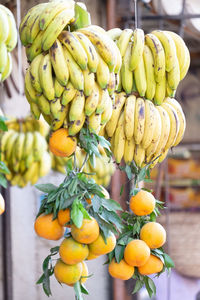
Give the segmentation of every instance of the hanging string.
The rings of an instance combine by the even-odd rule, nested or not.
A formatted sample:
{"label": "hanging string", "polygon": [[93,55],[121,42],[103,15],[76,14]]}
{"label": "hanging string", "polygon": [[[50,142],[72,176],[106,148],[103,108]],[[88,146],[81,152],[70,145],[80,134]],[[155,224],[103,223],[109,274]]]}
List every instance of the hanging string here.
{"label": "hanging string", "polygon": [[135,16],[135,27],[137,30],[138,26],[138,11],[137,0],[134,0],[134,4]]}
{"label": "hanging string", "polygon": [[[22,76],[23,72],[22,61],[22,48],[19,33],[18,31],[18,46],[17,50],[18,54],[18,74],[19,90],[19,94],[22,95],[23,95],[23,87]],[[21,20],[21,0],[17,0],[17,28],[19,28]]]}

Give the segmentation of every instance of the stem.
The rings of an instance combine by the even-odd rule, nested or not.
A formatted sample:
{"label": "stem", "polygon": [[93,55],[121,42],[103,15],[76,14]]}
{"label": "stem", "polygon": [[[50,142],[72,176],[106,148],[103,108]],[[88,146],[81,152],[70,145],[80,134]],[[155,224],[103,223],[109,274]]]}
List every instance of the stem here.
{"label": "stem", "polygon": [[88,160],[89,156],[89,154],[87,153],[84,160],[82,165],[80,169],[80,173],[81,171],[82,173],[84,166]]}

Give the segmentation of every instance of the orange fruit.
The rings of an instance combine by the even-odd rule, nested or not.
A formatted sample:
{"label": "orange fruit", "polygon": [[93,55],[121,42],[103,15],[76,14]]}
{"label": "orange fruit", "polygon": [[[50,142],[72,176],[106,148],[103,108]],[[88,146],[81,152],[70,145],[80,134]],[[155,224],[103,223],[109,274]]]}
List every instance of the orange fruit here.
{"label": "orange fruit", "polygon": [[139,267],[138,268],[139,271],[141,275],[150,275],[152,274],[161,272],[163,268],[163,264],[161,260],[157,257],[153,255],[150,255],[150,256],[148,260],[143,266]]}
{"label": "orange fruit", "polygon": [[50,151],[57,156],[66,157],[70,156],[71,154],[75,152],[77,144],[77,141],[75,137],[70,137],[67,129],[65,128],[61,128],[55,131],[50,135],[49,144]]}
{"label": "orange fruit", "polygon": [[86,262],[82,261],[84,262],[80,262],[82,263],[82,268],[81,281],[80,279],[81,283],[85,283],[87,279],[88,278],[84,276],[88,276],[88,268]]}
{"label": "orange fruit", "polygon": [[116,244],[116,238],[115,236],[111,231],[110,234],[107,238],[106,240],[106,244],[101,234],[98,237],[94,242],[89,245],[89,250],[91,254],[98,256],[106,254],[110,252],[115,248]]}
{"label": "orange fruit", "polygon": [[78,281],[79,281],[83,270],[83,267],[81,263],[76,264],[72,265],[68,265],[64,263],[60,258],[56,263],[54,270],[54,274],[57,280],[61,283],[63,283],[71,286]]}
{"label": "orange fruit", "polygon": [[95,259],[99,257],[99,255],[96,255],[92,254],[89,250],[89,256],[88,254],[87,260],[91,260]]}
{"label": "orange fruit", "polygon": [[128,243],[124,251],[124,258],[127,264],[128,264],[131,266],[141,266],[145,264],[149,258],[150,256],[150,249],[144,241],[137,239],[135,239]]}
{"label": "orange fruit", "polygon": [[135,215],[142,216],[152,213],[155,207],[156,202],[154,197],[151,193],[144,190],[140,190],[136,195],[131,197],[129,205],[130,205],[130,209],[132,210]]}
{"label": "orange fruit", "polygon": [[57,219],[53,220],[53,213],[45,215],[40,215],[40,216],[36,218],[34,226],[35,231],[37,234],[39,236],[46,239],[51,240],[59,240],[64,234],[64,228],[59,224]]}
{"label": "orange fruit", "polygon": [[127,264],[124,260],[123,258],[120,262],[121,263],[117,263],[114,258],[113,258],[110,264],[109,265],[108,269],[109,273],[112,277],[117,278],[123,280],[127,280],[131,278],[133,276],[134,272],[134,267]]}
{"label": "orange fruit", "polygon": [[3,197],[0,193],[0,215],[4,213],[3,212],[5,211],[5,202]]}
{"label": "orange fruit", "polygon": [[156,222],[148,222],[150,223],[146,223],[141,229],[140,234],[140,239],[146,242],[147,245],[152,249],[162,247],[166,240],[166,232],[163,226],[160,224]]}
{"label": "orange fruit", "polygon": [[[68,208],[64,210],[61,210],[58,212],[58,216],[57,217],[58,221],[61,226],[66,226],[64,225],[70,221],[70,209]],[[65,225],[68,226],[70,225]]]}
{"label": "orange fruit", "polygon": [[92,216],[91,219],[83,219],[82,227],[78,228],[73,224],[71,227],[71,233],[74,239],[80,243],[89,244],[93,242],[98,238],[99,234],[99,226],[96,220]]}
{"label": "orange fruit", "polygon": [[86,259],[89,253],[88,246],[84,244],[82,244],[74,240],[73,238],[69,237],[63,240],[60,246],[59,251],[60,256],[63,262],[70,265],[76,264]]}

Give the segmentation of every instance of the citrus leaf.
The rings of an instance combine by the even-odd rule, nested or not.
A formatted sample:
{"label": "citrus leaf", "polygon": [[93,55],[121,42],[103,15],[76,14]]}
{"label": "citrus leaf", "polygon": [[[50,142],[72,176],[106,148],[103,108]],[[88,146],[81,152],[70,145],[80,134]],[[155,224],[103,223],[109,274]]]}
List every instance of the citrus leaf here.
{"label": "citrus leaf", "polygon": [[7,118],[3,116],[0,116],[0,130],[4,131],[8,131],[8,128],[5,122],[6,119],[7,121]]}
{"label": "citrus leaf", "polygon": [[80,228],[82,224],[83,220],[83,214],[81,210],[79,208],[77,203],[76,202],[75,200],[72,205],[71,216],[71,218],[73,222],[76,226],[78,228]]}
{"label": "citrus leaf", "polygon": [[132,293],[133,294],[137,293],[142,287],[143,287],[144,283],[143,281],[137,280],[135,286],[134,285],[134,289]]}
{"label": "citrus leaf", "polygon": [[125,246],[118,245],[116,246],[114,252],[115,250],[115,258],[117,262],[117,263],[121,263],[119,262],[123,259]]}
{"label": "citrus leaf", "polygon": [[3,174],[0,174],[0,185],[4,187],[5,188],[7,188],[7,180]]}
{"label": "citrus leaf", "polygon": [[175,266],[173,261],[170,256],[165,253],[163,254],[165,265],[167,268],[174,268]]}
{"label": "citrus leaf", "polygon": [[119,203],[114,200],[110,199],[101,199],[101,205],[107,209],[107,210],[112,211],[120,210],[121,211],[122,209]]}
{"label": "citrus leaf", "polygon": [[86,287],[82,284],[81,285],[81,292],[84,294],[89,295],[89,293]]}
{"label": "citrus leaf", "polygon": [[78,281],[74,284],[73,288],[74,286],[74,290],[76,295],[77,300],[83,300],[83,298],[81,292],[81,286],[79,281]]}
{"label": "citrus leaf", "polygon": [[10,172],[8,168],[7,167],[4,162],[0,161],[0,173],[9,174],[10,174]]}
{"label": "citrus leaf", "polygon": [[50,193],[52,191],[56,190],[57,188],[54,184],[48,183],[50,184],[36,184],[35,187],[39,190],[45,193]]}

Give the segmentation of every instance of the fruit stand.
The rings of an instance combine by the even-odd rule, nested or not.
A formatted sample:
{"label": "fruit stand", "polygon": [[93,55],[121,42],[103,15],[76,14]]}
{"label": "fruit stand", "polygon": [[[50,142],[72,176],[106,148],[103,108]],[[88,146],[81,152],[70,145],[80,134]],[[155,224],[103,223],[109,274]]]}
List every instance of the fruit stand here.
{"label": "fruit stand", "polygon": [[[19,81],[24,80],[23,91],[14,84],[15,89],[24,103],[23,115],[18,103],[20,114],[1,116],[1,156],[0,183],[3,187],[2,214],[3,236],[2,249],[4,280],[3,299],[12,300],[22,292],[13,279],[12,271],[16,274],[21,274],[13,254],[22,264],[29,265],[29,258],[24,254],[32,245],[30,269],[35,269],[37,260],[37,271],[32,277],[38,286],[33,292],[34,297],[43,290],[47,296],[60,295],[58,281],[64,288],[61,294],[77,300],[94,297],[94,291],[87,288],[89,282],[98,276],[99,269],[94,270],[94,275],[90,273],[90,262],[95,265],[104,264],[104,272],[109,273],[111,299],[131,299],[143,291],[151,297],[156,295],[156,286],[153,275],[162,276],[174,268],[173,255],[166,246],[168,242],[168,224],[163,220],[164,206],[169,203],[169,193],[168,170],[165,159],[174,147],[178,146],[182,140],[186,129],[187,115],[184,110],[183,95],[176,90],[184,83],[190,64],[191,58],[187,43],[183,41],[184,11],[185,5],[183,0],[182,18],[173,19],[180,21],[180,32],[173,28],[174,24],[169,17],[166,28],[161,22],[157,26],[145,24],[145,20],[157,21],[162,12],[153,0],[151,5],[138,1],[133,1],[130,12],[124,16],[119,10],[121,3],[113,0],[107,1],[107,26],[94,25],[91,10],[97,4],[58,0],[31,4],[20,17],[19,12],[24,3],[17,2],[17,16],[19,31],[17,66]],[[2,44],[0,53],[2,58],[0,66],[1,81],[4,82],[11,72],[11,60],[10,51],[16,46],[16,32],[12,29],[13,21],[6,25],[6,13],[10,16],[6,8],[0,6],[0,19],[5,32],[0,38]],[[23,190],[30,193],[30,206],[21,198],[19,203],[23,203],[23,209],[16,212],[21,221],[14,230],[13,207],[13,195],[19,198]],[[12,233],[25,226],[31,221],[32,226],[28,233],[33,237],[23,250],[23,235],[16,241]],[[30,285],[27,266],[21,285]],[[24,257],[19,257],[12,251],[15,247],[22,250]],[[100,272],[99,288],[106,278]],[[56,176],[47,176],[51,170],[57,171]],[[6,211],[4,214],[4,198],[6,202]],[[158,176],[155,170],[159,164]],[[11,28],[12,36],[6,28]],[[164,199],[161,191],[164,186]],[[122,5],[125,9],[128,2]],[[100,5],[102,11],[106,8]],[[115,8],[118,14],[113,14]],[[8,92],[10,86],[6,83]]]}

